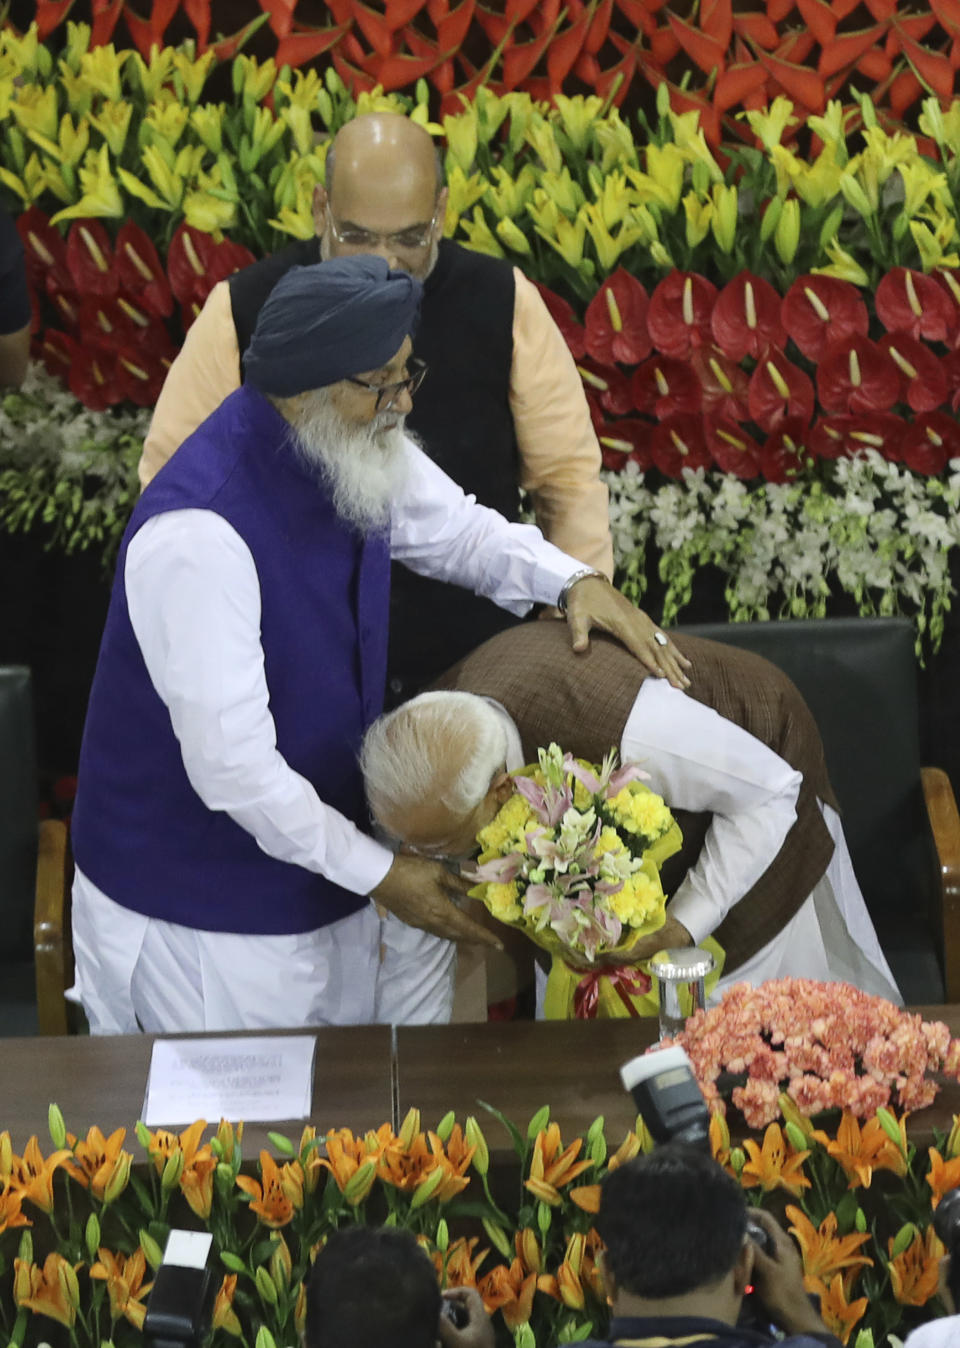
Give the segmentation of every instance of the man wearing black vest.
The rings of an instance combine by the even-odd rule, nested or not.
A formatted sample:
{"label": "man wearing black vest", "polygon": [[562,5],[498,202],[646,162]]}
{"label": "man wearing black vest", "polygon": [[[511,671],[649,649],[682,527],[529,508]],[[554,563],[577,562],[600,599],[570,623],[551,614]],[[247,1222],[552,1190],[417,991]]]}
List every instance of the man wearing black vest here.
{"label": "man wearing black vest", "polygon": [[[370,114],[347,124],[337,135],[327,161],[327,189],[317,188],[314,206],[317,238],[295,243],[216,286],[192,328],[161,392],[139,468],[144,486],[186,438],[240,382],[240,359],[250,340],[260,308],[277,280],[293,265],[361,252],[377,254],[426,282],[415,354],[430,365],[430,376],[419,393],[410,424],[433,459],[467,492],[513,521],[519,517],[518,484],[529,490],[538,525],[549,540],[597,571],[613,574],[606,487],[599,481],[600,453],[575,365],[536,288],[510,265],[442,240],[446,201],[432,141],[424,130],[398,114]],[[395,568],[392,580],[391,631],[387,697],[389,706],[419,690],[468,650],[512,621],[492,604]]]}

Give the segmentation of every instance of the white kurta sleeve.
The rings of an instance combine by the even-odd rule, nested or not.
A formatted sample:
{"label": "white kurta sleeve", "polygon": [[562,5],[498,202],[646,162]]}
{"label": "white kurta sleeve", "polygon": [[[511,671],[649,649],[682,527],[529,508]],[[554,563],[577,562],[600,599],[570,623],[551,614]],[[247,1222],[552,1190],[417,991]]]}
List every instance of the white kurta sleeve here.
{"label": "white kurta sleeve", "polygon": [[652,777],[649,783],[671,807],[714,814],[700,855],[668,905],[668,914],[683,924],[697,943],[715,930],[732,906],[746,894],[775,858],[796,818],[796,805],[802,780],[801,774],[747,731],[660,679],[645,679],[628,718],[621,745],[623,760],[639,762]]}
{"label": "white kurta sleeve", "polygon": [[408,443],[409,475],[392,507],[391,550],[393,557],[422,575],[455,583],[486,597],[513,614],[523,616],[535,602],[554,605],[566,580],[584,565],[547,542],[536,527],[511,523],[494,511],[478,504],[473,495],[468,495],[419,449]]}
{"label": "white kurta sleeve", "polygon": [[168,512],[150,519],[137,533],[128,547],[124,577],[130,620],[154,689],[167,707],[190,783],[208,809],[224,811],[252,836],[268,855],[319,873],[350,891],[366,895],[381,882],[393,860],[392,854],[319,798],[313,786],[290,766],[277,749],[275,725],[270,710],[260,633],[261,596],[252,554],[235,530],[215,512],[193,509]]}

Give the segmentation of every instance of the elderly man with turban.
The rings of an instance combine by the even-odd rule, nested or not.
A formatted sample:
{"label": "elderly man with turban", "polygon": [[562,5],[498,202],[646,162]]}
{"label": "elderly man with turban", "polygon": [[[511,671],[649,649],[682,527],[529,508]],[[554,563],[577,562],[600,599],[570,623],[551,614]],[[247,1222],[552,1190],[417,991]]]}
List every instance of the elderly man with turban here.
{"label": "elderly man with turban", "polygon": [[403,433],[404,416],[424,373],[410,353],[422,285],[378,258],[360,256],[297,269],[283,277],[262,309],[245,362],[246,382],[191,436],[141,497],[125,533],[85,729],[73,826],[76,989],[94,1032],[170,1031],[440,1018],[447,1012],[448,946],[430,937],[491,940],[449,900],[460,884],[438,863],[392,853],[363,831],[366,815],[357,755],[363,734],[383,706],[390,555],[421,572],[463,584],[519,614],[535,602],[566,602],[571,641],[585,650],[592,625],[617,635],[655,671],[683,684],[683,663],[664,636],[607,583],[546,542],[535,528],[509,523],[463,494]]}

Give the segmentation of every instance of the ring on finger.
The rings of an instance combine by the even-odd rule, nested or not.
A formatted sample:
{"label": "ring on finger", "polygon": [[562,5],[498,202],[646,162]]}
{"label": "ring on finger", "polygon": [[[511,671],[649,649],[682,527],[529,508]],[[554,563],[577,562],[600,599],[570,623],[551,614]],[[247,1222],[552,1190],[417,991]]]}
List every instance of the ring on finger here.
{"label": "ring on finger", "polygon": [[668,643],[668,639],[662,631],[656,630],[653,635],[654,640],[660,647],[666,647]]}

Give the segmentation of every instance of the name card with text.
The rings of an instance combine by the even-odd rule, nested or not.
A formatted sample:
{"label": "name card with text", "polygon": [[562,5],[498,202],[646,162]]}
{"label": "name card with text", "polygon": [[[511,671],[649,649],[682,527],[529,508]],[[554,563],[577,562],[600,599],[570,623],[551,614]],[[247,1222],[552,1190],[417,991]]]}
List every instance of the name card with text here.
{"label": "name card with text", "polygon": [[149,1127],[183,1125],[200,1118],[216,1121],[276,1122],[308,1118],[311,1109],[315,1036],[309,1035],[164,1039],[154,1042],[144,1104],[144,1121]]}

